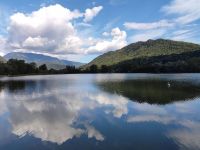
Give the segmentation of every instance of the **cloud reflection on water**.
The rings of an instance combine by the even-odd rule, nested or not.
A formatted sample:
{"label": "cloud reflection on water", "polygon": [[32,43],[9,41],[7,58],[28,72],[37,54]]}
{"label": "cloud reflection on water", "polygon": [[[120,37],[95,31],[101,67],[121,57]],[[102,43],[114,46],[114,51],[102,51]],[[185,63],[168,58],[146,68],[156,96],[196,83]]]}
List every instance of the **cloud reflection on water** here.
{"label": "cloud reflection on water", "polygon": [[[141,124],[148,123],[146,124],[156,123],[165,126],[165,131],[163,134],[167,137],[174,140],[182,149],[200,149],[199,140],[200,121],[197,115],[200,113],[199,106],[199,99],[196,97],[188,101],[181,101],[163,105],[153,104],[148,104],[147,102],[139,103],[136,101],[130,101],[129,97],[125,97],[119,93],[118,94],[104,91],[95,86],[95,84],[91,82],[83,86],[78,83],[77,79],[74,79],[69,82],[64,81],[64,82],[59,81],[45,82],[42,80],[27,87],[23,90],[17,91],[18,90],[11,91],[6,88],[1,89],[0,94],[0,118],[6,114],[10,114],[7,117],[8,121],[11,126],[10,132],[20,137],[28,134],[46,141],[61,144],[71,139],[85,135],[90,139],[92,138],[98,141],[104,141],[107,139],[107,135],[98,128],[93,122],[98,117],[95,113],[99,108],[105,114],[99,114],[107,118],[112,117],[123,122],[123,121],[127,124]],[[102,78],[98,77],[99,80],[103,80],[107,77]],[[123,75],[121,81],[126,77]],[[132,133],[135,132],[133,127]],[[81,120],[82,116],[85,119]]]}
{"label": "cloud reflection on water", "polygon": [[[88,138],[95,138],[96,140],[103,141],[105,137],[96,129],[91,125],[84,123],[80,123],[77,121],[82,110],[94,110],[92,109],[108,106],[112,107],[112,114],[116,117],[120,117],[124,114],[127,114],[127,106],[128,100],[120,96],[105,94],[107,93],[91,93],[86,91],[77,93],[77,91],[70,90],[66,88],[67,89],[55,90],[56,89],[44,90],[43,92],[19,93],[12,93],[5,91],[0,92],[1,102],[1,114],[5,113],[5,111],[9,112],[9,121],[12,127],[12,133],[21,137],[27,134],[32,135],[45,141],[49,141],[61,144],[66,141],[75,137],[79,137],[84,134],[88,135]],[[79,125],[83,124],[83,128],[74,127],[74,123]],[[90,120],[85,120],[85,122],[89,122]]]}

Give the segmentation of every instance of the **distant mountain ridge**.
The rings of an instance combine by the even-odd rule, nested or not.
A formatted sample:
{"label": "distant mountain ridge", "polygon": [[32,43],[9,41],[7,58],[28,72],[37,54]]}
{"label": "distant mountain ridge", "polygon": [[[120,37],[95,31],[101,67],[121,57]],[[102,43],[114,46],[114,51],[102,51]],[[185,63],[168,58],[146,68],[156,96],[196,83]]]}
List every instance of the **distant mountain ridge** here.
{"label": "distant mountain ridge", "polygon": [[72,66],[79,67],[82,65],[83,65],[83,63],[71,61],[58,59],[59,58],[44,55],[42,54],[29,53],[15,52],[11,52],[13,53],[9,53],[3,57],[7,60],[11,59],[26,60],[24,61],[28,63],[35,62],[39,67],[39,65],[46,64],[48,69],[57,69],[55,70],[63,69],[67,66],[66,65]]}

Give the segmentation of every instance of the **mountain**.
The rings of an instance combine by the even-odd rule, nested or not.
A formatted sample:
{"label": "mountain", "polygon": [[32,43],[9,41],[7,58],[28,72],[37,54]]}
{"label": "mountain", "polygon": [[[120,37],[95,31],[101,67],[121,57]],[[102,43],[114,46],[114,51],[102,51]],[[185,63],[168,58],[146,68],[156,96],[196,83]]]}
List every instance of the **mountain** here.
{"label": "mountain", "polygon": [[28,63],[33,62],[35,62],[38,66],[44,64],[46,64],[48,68],[49,69],[53,68],[54,69],[62,69],[66,67],[66,65],[79,67],[79,66],[83,65],[82,63],[65,60],[62,60],[55,57],[48,56],[40,54],[29,53],[13,52],[11,53],[9,53],[3,57],[7,60],[11,59],[26,60],[24,61]]}
{"label": "mountain", "polygon": [[139,42],[131,44],[119,50],[109,52],[102,55],[96,58],[82,68],[88,68],[92,65],[96,65],[100,68],[103,65],[110,67],[113,72],[163,72],[158,69],[164,69],[164,72],[166,71],[165,69],[170,69],[166,72],[173,72],[179,70],[178,67],[182,67],[182,71],[187,68],[188,69],[200,69],[197,65],[200,65],[200,45],[191,43],[160,39],[156,40],[149,40],[145,42]]}
{"label": "mountain", "polygon": [[0,63],[2,63],[3,61],[3,63],[7,61],[2,57],[0,55]]}
{"label": "mountain", "polygon": [[128,60],[139,58],[143,58],[156,56],[160,56],[174,54],[180,54],[186,52],[194,51],[196,50],[200,50],[200,45],[190,43],[174,41],[170,40],[159,39],[157,40],[149,40],[145,42],[139,42],[131,44],[119,50],[113,51],[111,51],[100,56],[95,59],[88,64],[87,66],[89,66],[93,64],[95,64],[98,66],[105,65],[109,66]]}

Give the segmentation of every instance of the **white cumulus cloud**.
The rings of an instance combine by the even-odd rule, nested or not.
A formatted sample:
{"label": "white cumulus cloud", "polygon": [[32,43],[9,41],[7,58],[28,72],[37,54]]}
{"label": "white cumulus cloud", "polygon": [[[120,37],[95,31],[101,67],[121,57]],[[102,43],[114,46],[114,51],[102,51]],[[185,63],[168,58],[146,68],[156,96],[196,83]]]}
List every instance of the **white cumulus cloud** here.
{"label": "white cumulus cloud", "polygon": [[[107,40],[103,39],[100,39],[95,42],[95,44],[89,47],[86,52],[89,53],[95,52],[97,53],[101,53],[113,50],[116,50],[121,48],[127,45],[127,39],[126,41],[127,36],[126,32],[121,30],[117,27],[118,28],[113,28],[111,32],[110,33],[106,33],[107,37],[109,34],[111,37],[112,38]],[[102,34],[105,36],[105,33]]]}
{"label": "white cumulus cloud", "polygon": [[84,22],[88,22],[92,20],[95,16],[97,16],[99,12],[103,9],[103,6],[97,6],[99,7],[94,7],[91,9],[87,8],[89,9],[86,9],[84,16]]}
{"label": "white cumulus cloud", "polygon": [[107,51],[119,49],[127,44],[126,40],[127,36],[126,32],[121,30],[118,28],[113,28],[111,32],[107,32],[107,36],[105,38],[105,33],[100,33],[99,37],[83,34],[86,32],[92,30],[93,26],[87,23],[96,17],[103,8],[103,6],[99,6],[91,8],[86,9],[85,12],[81,12],[78,10],[71,10],[59,4],[54,5],[44,6],[37,10],[30,13],[23,13],[17,12],[10,16],[10,22],[8,26],[8,37],[3,42],[3,38],[0,43],[6,45],[10,51],[17,51],[39,53],[53,55],[58,56],[77,55],[81,55],[99,53],[107,52]]}
{"label": "white cumulus cloud", "polygon": [[71,47],[71,45],[66,45],[66,42],[77,37],[76,30],[71,22],[71,20],[81,17],[82,15],[78,10],[72,11],[58,4],[54,5],[51,5],[47,7],[40,8],[40,9],[29,14],[17,13],[13,14],[10,18],[11,21],[8,30],[9,33],[8,44],[12,47],[20,49],[33,49],[40,52],[42,51],[51,52],[51,51],[56,53],[57,51],[62,52],[69,52]]}

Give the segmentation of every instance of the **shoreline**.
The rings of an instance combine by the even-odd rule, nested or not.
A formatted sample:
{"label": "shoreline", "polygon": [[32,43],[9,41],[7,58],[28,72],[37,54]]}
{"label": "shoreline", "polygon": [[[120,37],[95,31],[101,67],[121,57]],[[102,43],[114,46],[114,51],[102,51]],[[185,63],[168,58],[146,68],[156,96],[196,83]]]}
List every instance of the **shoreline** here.
{"label": "shoreline", "polygon": [[180,73],[179,71],[179,73],[173,72],[165,73],[159,72],[161,73],[155,73],[151,72],[153,73],[145,72],[147,73],[143,72],[136,72],[132,73],[76,73],[60,74],[30,74],[14,75],[0,75],[0,79],[6,77],[12,78],[13,77],[33,76],[46,76],[61,75],[86,75],[99,74],[103,74],[107,75],[112,74],[156,74],[154,75],[159,74],[166,74],[164,75],[170,74],[168,75],[173,74],[200,74],[200,72],[184,72]]}

